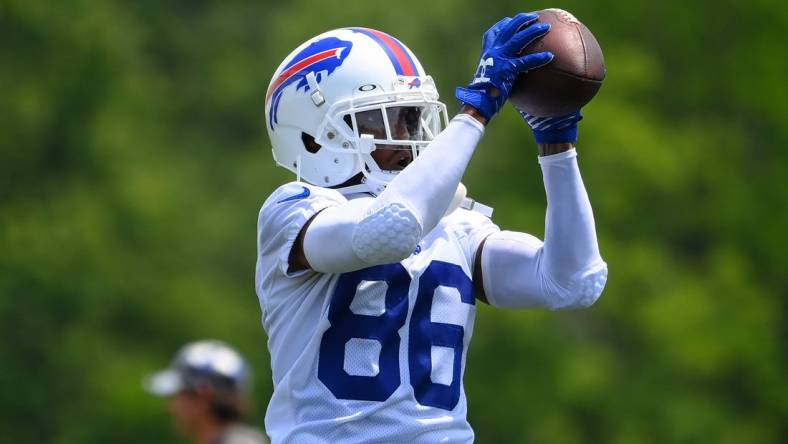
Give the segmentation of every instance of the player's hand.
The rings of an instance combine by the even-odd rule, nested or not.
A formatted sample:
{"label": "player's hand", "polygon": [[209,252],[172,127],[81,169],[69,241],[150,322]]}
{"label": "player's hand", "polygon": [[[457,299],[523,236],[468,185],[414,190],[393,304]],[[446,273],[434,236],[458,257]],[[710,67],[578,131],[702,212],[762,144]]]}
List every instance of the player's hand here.
{"label": "player's hand", "polygon": [[543,23],[535,23],[539,16],[535,13],[521,13],[512,18],[504,18],[493,26],[484,34],[482,52],[479,65],[473,79],[468,87],[457,87],[455,95],[462,104],[475,108],[489,121],[502,107],[509,95],[513,85],[519,74],[547,64],[552,60],[553,54],[549,52],[534,53],[522,57],[518,56],[520,50],[549,31],[551,25]]}
{"label": "player's hand", "polygon": [[569,143],[573,144],[577,141],[578,127],[578,122],[584,117],[580,111],[562,116],[554,117],[536,117],[520,111],[521,115],[532,130],[536,142],[541,145],[552,144],[560,144]]}

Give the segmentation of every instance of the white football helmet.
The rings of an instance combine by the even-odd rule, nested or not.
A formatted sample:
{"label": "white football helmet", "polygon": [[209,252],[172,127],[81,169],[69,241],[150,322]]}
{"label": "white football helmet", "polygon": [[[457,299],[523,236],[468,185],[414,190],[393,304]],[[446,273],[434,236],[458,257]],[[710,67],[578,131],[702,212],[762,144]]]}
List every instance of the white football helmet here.
{"label": "white football helmet", "polygon": [[363,192],[380,193],[396,175],[397,170],[382,170],[370,154],[377,148],[410,150],[413,159],[447,124],[448,118],[445,105],[438,100],[438,93],[432,78],[428,76],[414,54],[398,40],[380,31],[367,28],[343,28],[323,33],[302,44],[286,57],[274,74],[266,95],[266,124],[276,163],[297,174],[298,179],[322,187],[335,187],[362,173],[361,184],[337,188],[342,193]]}

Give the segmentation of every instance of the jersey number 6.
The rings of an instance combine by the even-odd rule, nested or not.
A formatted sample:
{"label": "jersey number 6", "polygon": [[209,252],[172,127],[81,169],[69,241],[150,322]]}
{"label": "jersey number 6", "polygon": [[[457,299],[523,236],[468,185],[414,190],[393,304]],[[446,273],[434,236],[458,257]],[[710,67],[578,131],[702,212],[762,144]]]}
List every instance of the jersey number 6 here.
{"label": "jersey number 6", "polygon": [[[338,399],[386,401],[401,384],[399,360],[401,338],[398,331],[406,322],[409,303],[408,296],[411,277],[400,263],[375,266],[341,275],[331,299],[328,318],[331,325],[322,336],[317,376]],[[459,292],[462,303],[471,305],[475,303],[471,280],[458,265],[440,261],[432,261],[419,279],[417,295],[409,327],[408,361],[411,383],[418,404],[452,410],[459,402],[461,363],[463,348],[464,328],[460,325],[432,322],[430,318],[433,297],[438,286],[455,288]],[[344,370],[345,346],[352,337],[378,341],[381,345],[378,363],[379,372],[373,376],[350,375]],[[361,281],[384,281],[388,286],[385,296],[385,311],[379,316],[362,315],[351,312],[350,306]],[[431,379],[432,363],[431,351],[434,346],[454,349],[453,375],[450,385],[434,383]]]}

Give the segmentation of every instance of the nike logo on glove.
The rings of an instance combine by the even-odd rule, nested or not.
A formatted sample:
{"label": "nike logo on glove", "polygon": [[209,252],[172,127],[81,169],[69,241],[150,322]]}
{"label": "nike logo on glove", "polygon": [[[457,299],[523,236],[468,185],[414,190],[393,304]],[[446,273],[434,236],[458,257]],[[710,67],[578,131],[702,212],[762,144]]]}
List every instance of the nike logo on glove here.
{"label": "nike logo on glove", "polygon": [[291,201],[302,199],[310,196],[310,191],[307,187],[303,186],[302,185],[303,190],[301,193],[285,198],[277,202],[277,204],[286,202]]}

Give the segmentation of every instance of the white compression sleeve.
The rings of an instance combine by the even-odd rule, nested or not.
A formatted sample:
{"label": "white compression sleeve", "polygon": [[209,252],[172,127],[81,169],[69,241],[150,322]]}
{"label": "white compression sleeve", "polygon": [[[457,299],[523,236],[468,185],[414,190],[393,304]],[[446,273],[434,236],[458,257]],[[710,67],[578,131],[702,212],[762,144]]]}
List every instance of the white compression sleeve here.
{"label": "white compression sleeve", "polygon": [[493,234],[485,242],[482,254],[482,268],[485,292],[491,304],[499,306],[520,308],[533,307],[543,307],[557,309],[589,306],[600,296],[607,278],[607,267],[599,253],[592,210],[578,167],[575,149],[562,153],[540,158],[548,204],[545,238],[544,243],[530,235],[505,231]]}
{"label": "white compression sleeve", "polygon": [[312,269],[322,272],[347,272],[379,264],[398,262],[411,254],[421,239],[437,225],[452,201],[463,174],[484,131],[484,126],[468,114],[459,114],[449,124],[412,163],[397,176],[378,197],[371,199],[358,199],[339,206],[327,208],[317,215],[307,229],[304,239],[304,253]]}

